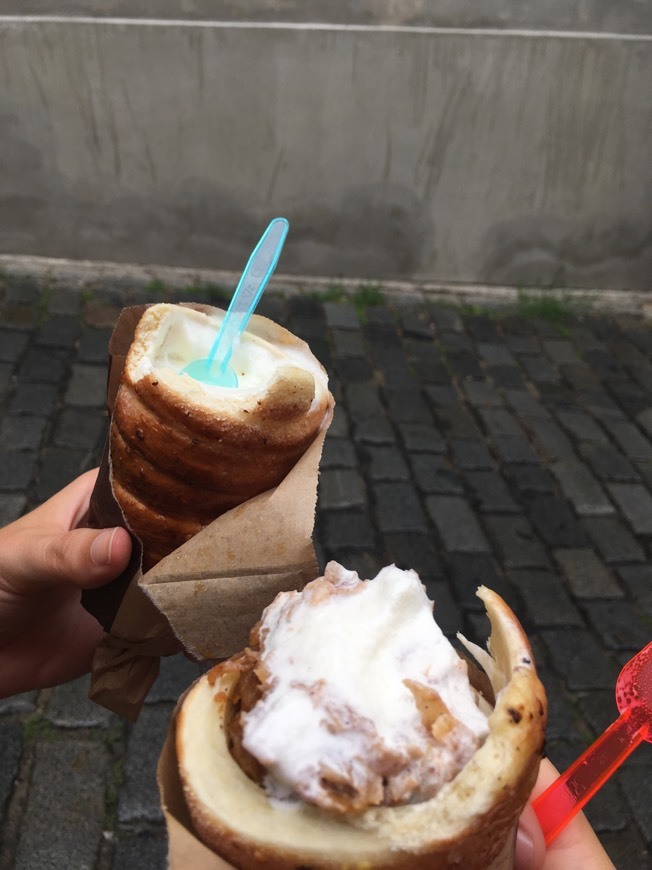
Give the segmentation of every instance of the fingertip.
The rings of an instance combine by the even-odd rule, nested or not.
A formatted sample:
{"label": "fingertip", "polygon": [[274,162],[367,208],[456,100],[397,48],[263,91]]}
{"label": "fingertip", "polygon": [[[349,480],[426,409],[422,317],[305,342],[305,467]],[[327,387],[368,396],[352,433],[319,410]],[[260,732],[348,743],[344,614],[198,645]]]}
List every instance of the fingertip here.
{"label": "fingertip", "polygon": [[537,870],[543,866],[546,854],[545,839],[532,805],[528,804],[521,815],[517,834],[514,866],[516,870]]}
{"label": "fingertip", "polygon": [[92,564],[96,568],[107,569],[111,568],[118,574],[128,563],[131,552],[131,539],[127,531],[120,527],[102,529],[92,541],[89,552]]}

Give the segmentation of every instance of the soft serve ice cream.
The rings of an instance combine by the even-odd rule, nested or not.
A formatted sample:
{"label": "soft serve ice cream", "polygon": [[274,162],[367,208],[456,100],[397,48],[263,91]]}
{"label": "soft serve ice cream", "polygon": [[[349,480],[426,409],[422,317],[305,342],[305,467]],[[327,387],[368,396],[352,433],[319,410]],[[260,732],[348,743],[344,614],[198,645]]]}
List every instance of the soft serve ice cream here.
{"label": "soft serve ice cream", "polygon": [[332,563],[324,575],[297,592],[280,593],[251,632],[250,648],[211,669],[189,689],[175,718],[175,757],[190,825],[183,846],[184,868],[195,837],[238,870],[294,870],[298,867],[327,870],[512,870],[515,829],[536,777],[544,736],[546,704],[526,636],[512,611],[497,594],[482,586],[477,591],[492,624],[487,652],[459,638],[484,669],[484,673],[460,660],[433,620],[432,607],[416,574],[389,566],[368,582]]}
{"label": "soft serve ice cream", "polygon": [[242,745],[266,770],[264,785],[272,797],[298,796],[327,810],[358,811],[377,805],[396,805],[426,800],[452,779],[478,748],[488,733],[487,708],[481,709],[478,693],[469,685],[466,662],[460,658],[433,619],[432,606],[416,573],[388,566],[373,580],[361,581],[356,573],[330,562],[323,577],[311,582],[300,592],[281,593],[265,611],[258,633],[260,639],[259,670],[264,676],[263,695],[242,718]]}

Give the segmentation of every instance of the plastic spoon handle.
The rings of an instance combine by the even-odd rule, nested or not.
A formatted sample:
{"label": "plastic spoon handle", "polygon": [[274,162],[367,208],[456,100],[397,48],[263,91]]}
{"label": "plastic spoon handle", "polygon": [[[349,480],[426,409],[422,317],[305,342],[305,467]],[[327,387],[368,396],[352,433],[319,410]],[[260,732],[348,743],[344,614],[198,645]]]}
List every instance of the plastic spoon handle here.
{"label": "plastic spoon handle", "polygon": [[566,825],[573,818],[630,754],[648,735],[649,723],[636,707],[630,707],[556,780],[532,803],[543,832],[548,845]]}
{"label": "plastic spoon handle", "polygon": [[210,367],[214,360],[220,369],[225,369],[231,357],[234,342],[244,330],[277,264],[289,227],[288,221],[283,218],[275,218],[269,225],[253,251],[244,270],[228,309],[220,330],[208,356],[207,366]]}

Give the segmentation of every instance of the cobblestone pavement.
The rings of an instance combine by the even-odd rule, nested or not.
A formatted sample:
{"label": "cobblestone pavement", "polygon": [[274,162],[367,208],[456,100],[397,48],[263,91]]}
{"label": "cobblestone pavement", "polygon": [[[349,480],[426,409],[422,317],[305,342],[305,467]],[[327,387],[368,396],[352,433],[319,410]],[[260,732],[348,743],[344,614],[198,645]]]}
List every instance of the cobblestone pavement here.
{"label": "cobblestone pavement", "polygon": [[[612,689],[620,665],[652,635],[652,330],[636,317],[584,316],[561,310],[556,324],[522,308],[503,313],[470,311],[414,300],[362,307],[352,301],[274,294],[263,300],[261,310],[305,338],[329,370],[338,405],[323,457],[316,534],[321,563],[331,557],[367,575],[390,561],[417,569],[435,600],[437,617],[448,635],[459,629],[483,642],[487,628],[474,590],[480,581],[500,592],[517,612],[530,635],[550,703],[547,751],[557,765],[564,768],[616,715]],[[198,673],[198,666],[178,657],[166,661],[135,727],[87,701],[87,680],[0,701],[0,805],[3,809],[0,868],[124,870],[165,867],[166,844],[154,778],[155,763],[174,701]],[[0,282],[0,524],[33,507],[98,460],[105,433],[105,360],[110,328],[122,304],[169,298],[164,288],[68,287],[5,276]],[[652,842],[652,750],[644,743],[588,807],[589,817],[618,868],[649,868]],[[211,301],[211,291],[187,292],[174,298]]]}

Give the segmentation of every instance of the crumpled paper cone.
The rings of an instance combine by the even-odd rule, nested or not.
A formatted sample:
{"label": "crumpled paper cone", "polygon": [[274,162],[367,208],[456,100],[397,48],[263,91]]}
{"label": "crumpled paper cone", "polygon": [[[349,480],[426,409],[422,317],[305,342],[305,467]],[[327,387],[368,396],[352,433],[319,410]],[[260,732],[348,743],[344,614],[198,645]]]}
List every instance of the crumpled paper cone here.
{"label": "crumpled paper cone", "polygon": [[[332,418],[332,411],[314,442],[279,486],[225,513],[143,575],[140,570],[141,547],[134,537],[134,552],[127,570],[113,583],[101,589],[84,591],[81,602],[100,622],[106,631],[96,650],[92,665],[89,698],[132,721],[136,720],[146,696],[159,671],[160,658],[186,650],[197,658],[211,660],[228,657],[244,647],[250,629],[279,591],[300,588],[317,575],[317,563],[311,538],[314,522],[319,463],[325,435]],[[111,413],[124,362],[144,305],[122,310],[109,345],[108,408]],[[106,448],[92,500],[88,525],[95,527],[126,525],[111,487],[110,457]]]}

